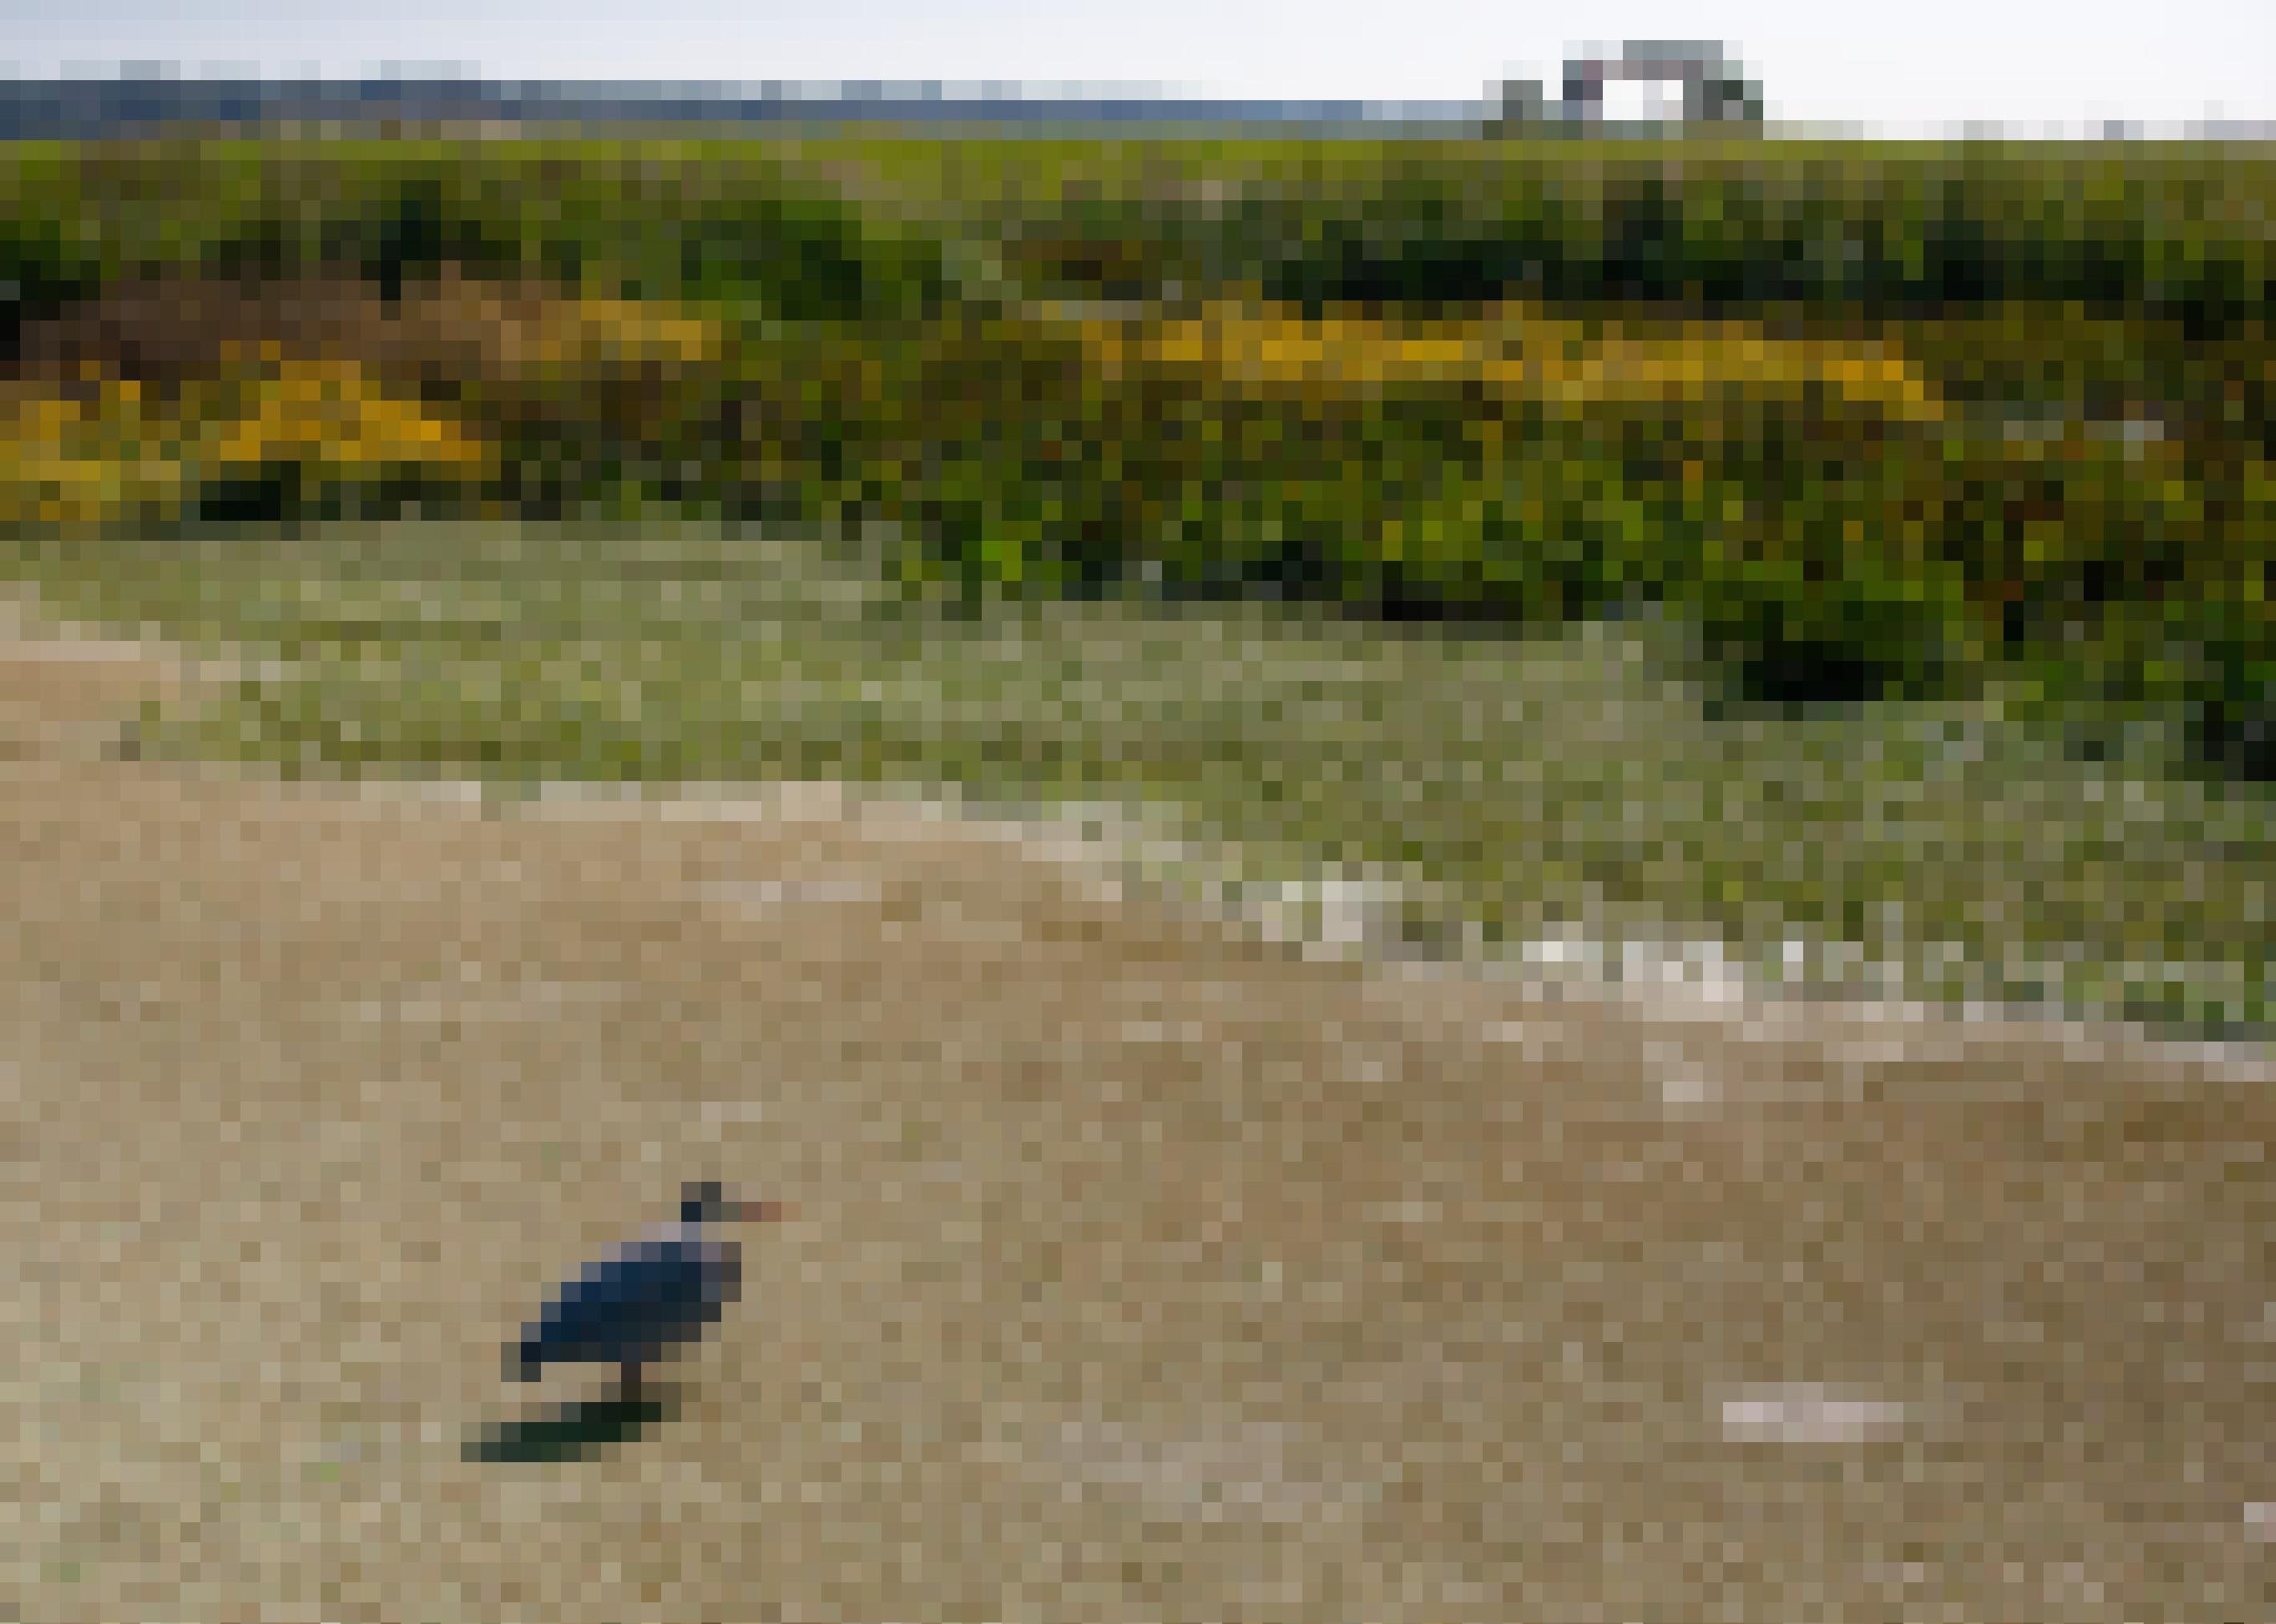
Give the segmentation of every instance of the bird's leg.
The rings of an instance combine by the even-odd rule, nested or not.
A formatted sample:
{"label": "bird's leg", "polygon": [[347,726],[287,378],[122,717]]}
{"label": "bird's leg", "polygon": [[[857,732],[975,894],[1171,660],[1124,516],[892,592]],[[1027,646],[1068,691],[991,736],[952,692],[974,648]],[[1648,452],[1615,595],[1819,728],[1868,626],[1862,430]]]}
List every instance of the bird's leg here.
{"label": "bird's leg", "polygon": [[626,1403],[638,1402],[641,1386],[641,1363],[638,1360],[625,1361],[620,1367],[620,1399]]}

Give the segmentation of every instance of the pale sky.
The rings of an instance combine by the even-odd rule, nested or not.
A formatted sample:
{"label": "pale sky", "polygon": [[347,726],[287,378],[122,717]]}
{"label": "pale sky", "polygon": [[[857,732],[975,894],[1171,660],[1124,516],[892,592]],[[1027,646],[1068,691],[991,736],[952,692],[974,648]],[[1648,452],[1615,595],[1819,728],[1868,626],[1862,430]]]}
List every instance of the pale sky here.
{"label": "pale sky", "polygon": [[725,83],[936,80],[1218,97],[1457,102],[1479,96],[1487,82],[1514,75],[1556,83],[1566,56],[1634,39],[1718,39],[1763,81],[1772,120],[1844,124],[1867,133],[1917,132],[1980,120],[2018,133],[2110,120],[2175,127],[2207,119],[2276,121],[2276,0],[2171,0],[2151,8],[2092,0],[2060,5],[1993,0],[1923,0],[1890,9],[1846,5],[1836,0],[1732,0],[1719,7],[1662,0],[1618,0],[1551,8],[1457,0],[1162,0],[1121,8],[1063,0],[398,0],[384,5],[333,6],[318,0],[0,0],[0,74],[40,77],[156,64],[185,76],[358,76],[395,70],[485,79]]}

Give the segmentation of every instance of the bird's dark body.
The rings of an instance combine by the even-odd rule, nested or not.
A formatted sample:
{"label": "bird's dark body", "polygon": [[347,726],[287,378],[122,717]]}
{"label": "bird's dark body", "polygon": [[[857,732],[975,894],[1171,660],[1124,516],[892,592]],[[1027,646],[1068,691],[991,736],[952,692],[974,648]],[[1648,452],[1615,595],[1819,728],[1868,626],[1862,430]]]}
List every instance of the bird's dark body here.
{"label": "bird's dark body", "polygon": [[546,1307],[540,1320],[527,1327],[517,1349],[520,1374],[533,1379],[547,1365],[575,1362],[632,1365],[650,1361],[680,1343],[694,1341],[723,1317],[725,1307],[740,1295],[740,1253],[735,1244],[697,1235],[634,1243],[588,1267]]}
{"label": "bird's dark body", "polygon": [[740,1294],[740,1252],[735,1243],[714,1238],[705,1225],[744,1219],[778,1219],[789,1210],[783,1203],[730,1200],[717,1182],[702,1181],[684,1187],[679,1222],[653,1230],[644,1239],[617,1248],[560,1288],[542,1313],[505,1351],[509,1376],[535,1380],[547,1366],[562,1363],[607,1363],[619,1367],[623,1399],[637,1397],[642,1366],[681,1344],[699,1340]]}

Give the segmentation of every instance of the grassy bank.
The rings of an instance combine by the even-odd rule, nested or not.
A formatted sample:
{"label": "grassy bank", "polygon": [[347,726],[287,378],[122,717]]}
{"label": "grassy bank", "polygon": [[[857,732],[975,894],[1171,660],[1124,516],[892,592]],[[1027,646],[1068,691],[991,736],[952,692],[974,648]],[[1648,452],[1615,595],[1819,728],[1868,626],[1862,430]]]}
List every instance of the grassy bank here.
{"label": "grassy bank", "polygon": [[2180,775],[2155,733],[2099,764],[2067,747],[2062,713],[1999,699],[1895,702],[1803,719],[1721,702],[1680,632],[1656,620],[1577,624],[1526,638],[1391,631],[1286,607],[1033,605],[976,617],[911,603],[843,548],[699,528],[569,531],[424,525],[73,549],[17,547],[9,562],[60,611],[283,663],[213,707],[147,719],[145,751],[250,759],[298,773],[475,775],[501,782],[830,778],[953,788],[983,807],[1103,802],[1135,808],[1193,846],[1185,884],[1367,876],[1399,888],[1386,929],[1428,950],[1507,954],[1570,932],[1610,940],[1718,941],[1767,976],[1823,990],[2029,1002],[2196,1031],[2256,1032],[2269,1025],[2264,925],[2276,861],[2265,790],[2212,788]]}

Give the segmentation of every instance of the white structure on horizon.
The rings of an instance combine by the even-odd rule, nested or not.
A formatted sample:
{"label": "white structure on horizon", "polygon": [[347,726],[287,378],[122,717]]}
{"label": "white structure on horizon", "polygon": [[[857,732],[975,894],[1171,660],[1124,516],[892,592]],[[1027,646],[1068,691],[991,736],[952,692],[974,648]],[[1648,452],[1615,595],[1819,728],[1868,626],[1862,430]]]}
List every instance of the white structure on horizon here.
{"label": "white structure on horizon", "polygon": [[1673,82],[1681,87],[1680,125],[1760,125],[1764,114],[1760,87],[1746,76],[1741,64],[1718,44],[1705,42],[1628,42],[1619,53],[1589,52],[1569,58],[1564,65],[1562,101],[1551,105],[1539,81],[1513,80],[1498,87],[1497,125],[1504,129],[1557,127],[1603,128],[1607,84]]}

